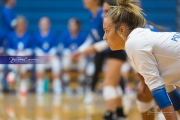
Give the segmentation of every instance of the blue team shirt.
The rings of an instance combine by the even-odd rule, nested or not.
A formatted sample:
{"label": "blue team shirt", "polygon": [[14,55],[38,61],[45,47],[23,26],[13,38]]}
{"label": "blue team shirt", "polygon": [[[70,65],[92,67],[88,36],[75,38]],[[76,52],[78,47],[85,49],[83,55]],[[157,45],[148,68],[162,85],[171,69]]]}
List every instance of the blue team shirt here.
{"label": "blue team shirt", "polygon": [[15,31],[14,31],[12,32],[11,32],[7,38],[7,44],[6,48],[9,49],[9,48],[15,50],[17,50],[22,49],[20,50],[27,49],[33,49],[32,39],[31,35],[27,32],[25,32],[25,33],[22,37],[18,37]]}
{"label": "blue team shirt", "polygon": [[14,31],[13,30],[11,26],[11,23],[13,19],[15,19],[16,16],[15,13],[12,8],[9,8],[5,6],[5,8],[4,6],[1,13],[2,25],[2,29],[0,31],[0,47],[2,44],[2,42],[5,38],[6,40],[6,38],[10,32]]}
{"label": "blue team shirt", "polygon": [[60,41],[61,41],[64,48],[64,49],[68,49],[67,48],[71,50],[71,52],[75,51],[77,48],[83,44],[87,36],[84,32],[80,31],[77,36],[76,38],[71,37],[70,32],[67,30],[63,32],[60,37]]}
{"label": "blue team shirt", "polygon": [[147,22],[145,27],[150,29],[151,31],[158,32],[159,30],[153,26],[148,24]]}
{"label": "blue team shirt", "polygon": [[[93,17],[93,15],[91,12],[90,17],[90,35],[93,37],[94,43],[97,42],[104,40],[103,39],[104,34],[103,25],[103,18],[102,17],[103,11],[101,7],[98,12],[96,17]],[[110,48],[109,48],[104,51],[109,52],[111,51]]]}
{"label": "blue team shirt", "polygon": [[[145,28],[149,28],[151,31],[155,32],[159,32],[161,30],[159,30],[153,26],[147,23],[146,24]],[[172,32],[172,30],[170,29],[167,30],[163,32]]]}
{"label": "blue team shirt", "polygon": [[45,36],[42,36],[39,30],[38,31],[34,33],[33,41],[35,42],[35,47],[36,47],[40,48],[43,52],[48,53],[50,49],[57,46],[57,40],[56,33],[52,30],[50,30],[48,35],[44,37]]}

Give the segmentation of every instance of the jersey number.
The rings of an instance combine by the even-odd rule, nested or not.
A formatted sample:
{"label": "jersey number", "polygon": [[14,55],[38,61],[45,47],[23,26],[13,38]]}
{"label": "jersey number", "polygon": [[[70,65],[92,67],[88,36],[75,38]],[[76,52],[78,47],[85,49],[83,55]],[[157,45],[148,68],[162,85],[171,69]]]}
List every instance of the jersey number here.
{"label": "jersey number", "polygon": [[180,39],[180,33],[176,33],[171,40],[178,42],[177,38],[178,39]]}

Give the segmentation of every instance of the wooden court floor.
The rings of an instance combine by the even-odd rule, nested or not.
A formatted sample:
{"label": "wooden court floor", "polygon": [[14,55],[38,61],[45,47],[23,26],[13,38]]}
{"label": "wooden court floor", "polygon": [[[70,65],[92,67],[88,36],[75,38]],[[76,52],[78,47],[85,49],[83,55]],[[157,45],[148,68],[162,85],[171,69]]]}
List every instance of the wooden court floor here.
{"label": "wooden court floor", "polygon": [[[29,94],[26,96],[19,96],[15,94],[6,94],[0,97],[0,120],[102,120],[102,116],[105,110],[105,104],[103,99],[101,95],[97,95],[93,103],[88,105],[83,104],[83,101],[84,95],[69,95],[55,96],[51,94],[38,95],[34,94]],[[141,119],[136,107],[135,106],[128,116],[128,120],[141,120]]]}

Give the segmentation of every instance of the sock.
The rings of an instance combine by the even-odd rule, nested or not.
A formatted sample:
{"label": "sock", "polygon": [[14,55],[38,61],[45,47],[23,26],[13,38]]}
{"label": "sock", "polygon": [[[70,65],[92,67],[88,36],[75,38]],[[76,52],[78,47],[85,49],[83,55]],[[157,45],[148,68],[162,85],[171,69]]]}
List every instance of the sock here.
{"label": "sock", "polygon": [[78,80],[80,84],[83,84],[85,79],[85,75],[83,74],[79,74],[78,79]]}
{"label": "sock", "polygon": [[65,85],[69,85],[68,84],[70,80],[70,78],[69,74],[65,73],[62,75],[62,79]]}
{"label": "sock", "polygon": [[123,111],[123,108],[121,107],[117,107],[116,112],[117,117],[126,117],[126,116]]}
{"label": "sock", "polygon": [[43,94],[44,92],[44,80],[42,79],[38,79],[37,81],[36,92],[39,94]]}
{"label": "sock", "polygon": [[19,90],[20,88],[20,93],[21,95],[25,95],[27,91],[26,80],[24,79],[23,78],[20,82],[20,86]]}
{"label": "sock", "polygon": [[104,113],[103,119],[104,117],[104,120],[113,120],[113,112],[108,110]]}
{"label": "sock", "polygon": [[54,79],[53,82],[53,90],[55,94],[61,94],[62,92],[62,84],[60,79]]}

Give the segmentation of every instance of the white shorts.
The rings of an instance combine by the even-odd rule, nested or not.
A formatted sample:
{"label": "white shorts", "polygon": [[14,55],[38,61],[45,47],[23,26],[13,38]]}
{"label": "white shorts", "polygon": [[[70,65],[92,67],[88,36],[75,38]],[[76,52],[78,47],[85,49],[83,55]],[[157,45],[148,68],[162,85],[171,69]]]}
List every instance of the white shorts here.
{"label": "white shorts", "polygon": [[52,69],[52,73],[55,74],[60,72],[61,70],[61,63],[58,57],[56,56],[52,56],[48,59],[47,64],[36,64],[36,68],[35,66],[36,70],[36,72],[44,72],[46,69],[51,68]]}
{"label": "white shorts", "polygon": [[77,69],[79,71],[84,71],[86,66],[87,61],[86,60],[85,56],[82,55],[80,56],[78,61],[77,62],[73,62],[71,58],[71,55],[64,55],[62,58],[62,65],[63,69],[68,70],[73,69]]}
{"label": "white shorts", "polygon": [[33,68],[33,64],[9,64],[8,67],[8,69],[15,71],[20,71],[20,73],[24,73],[27,72],[27,71],[32,69]]}

